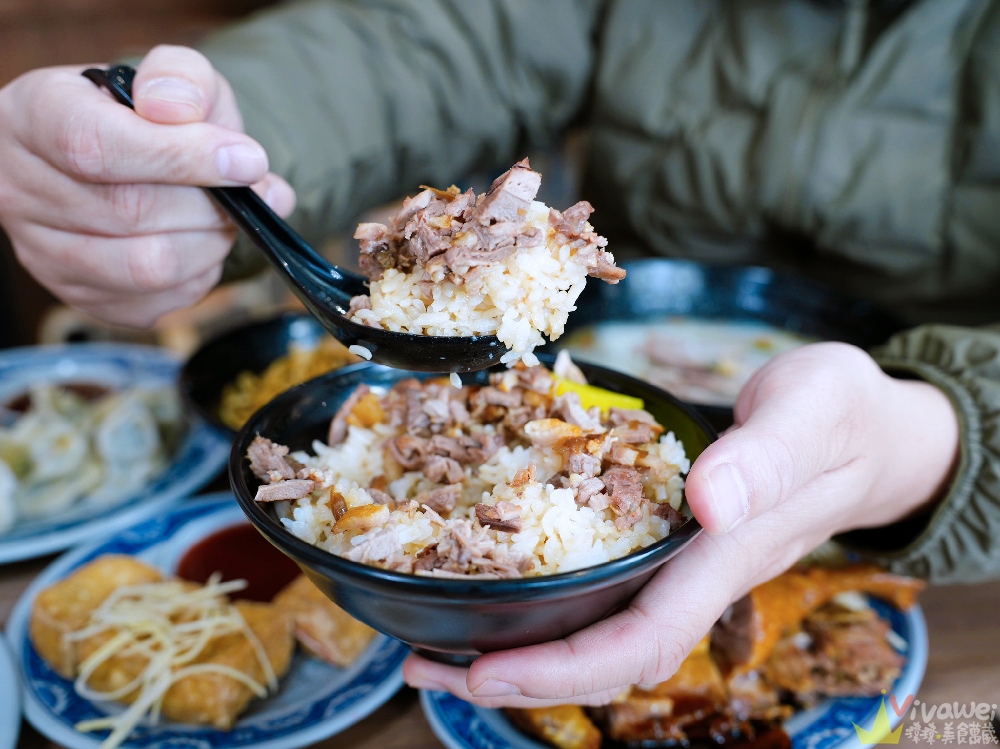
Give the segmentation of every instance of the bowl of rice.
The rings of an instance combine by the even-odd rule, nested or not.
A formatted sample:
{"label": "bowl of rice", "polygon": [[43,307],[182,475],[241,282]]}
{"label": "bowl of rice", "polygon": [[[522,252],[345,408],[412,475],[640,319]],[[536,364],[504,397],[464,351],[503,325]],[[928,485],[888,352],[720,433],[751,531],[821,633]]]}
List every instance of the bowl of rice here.
{"label": "bowl of rice", "polygon": [[320,377],[293,388],[256,413],[238,434],[230,458],[230,479],[236,497],[250,520],[269,541],[294,560],[323,592],[356,618],[438,660],[459,662],[486,652],[559,639],[623,608],[657,568],[694,539],[701,529],[682,501],[684,477],[694,459],[716,438],[711,426],[686,405],[652,385],[594,365],[574,365],[564,354],[557,363],[545,355],[541,367],[498,368],[449,379],[362,363]]}

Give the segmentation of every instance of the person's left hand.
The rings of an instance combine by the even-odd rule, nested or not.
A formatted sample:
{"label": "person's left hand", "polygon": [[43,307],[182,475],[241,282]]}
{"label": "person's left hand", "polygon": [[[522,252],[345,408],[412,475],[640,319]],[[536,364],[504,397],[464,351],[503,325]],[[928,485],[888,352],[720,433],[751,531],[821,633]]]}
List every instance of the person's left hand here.
{"label": "person's left hand", "polygon": [[558,641],[484,655],[466,670],[410,656],[404,667],[405,680],[413,687],[447,691],[484,707],[535,707],[566,703],[605,704],[630,685],[666,681],[730,603],[746,594],[752,587],[778,575],[832,535],[851,528],[883,526],[905,517],[935,499],[949,478],[958,449],[958,420],[946,395],[929,384],[888,378],[862,350],[840,344],[815,344],[779,356],[757,373],[742,391],[735,409],[736,427],[699,455],[686,480],[686,500],[707,531],[660,569],[624,611]]}

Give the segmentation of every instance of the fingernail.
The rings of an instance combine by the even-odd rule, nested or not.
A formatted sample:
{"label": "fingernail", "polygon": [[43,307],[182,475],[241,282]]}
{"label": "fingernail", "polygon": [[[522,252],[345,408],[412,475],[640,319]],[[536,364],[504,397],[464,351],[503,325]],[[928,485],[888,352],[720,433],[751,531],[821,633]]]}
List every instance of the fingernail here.
{"label": "fingernail", "polygon": [[266,174],[267,166],[267,157],[263,150],[259,147],[246,144],[237,144],[222,148],[217,152],[216,159],[219,172],[223,178],[234,182],[251,183],[260,179]]}
{"label": "fingernail", "polygon": [[749,495],[745,481],[737,469],[731,463],[723,463],[711,470],[707,476],[707,480],[712,498],[714,514],[724,532],[730,531],[746,517],[749,511]]}
{"label": "fingernail", "polygon": [[520,689],[514,685],[505,682],[492,679],[488,679],[484,683],[474,690],[470,690],[475,697],[503,697],[507,696],[520,695]]}
{"label": "fingernail", "polygon": [[163,102],[189,105],[200,110],[202,106],[203,98],[201,91],[192,83],[183,79],[167,78],[159,78],[147,82],[139,93],[141,97],[148,99],[155,99]]}

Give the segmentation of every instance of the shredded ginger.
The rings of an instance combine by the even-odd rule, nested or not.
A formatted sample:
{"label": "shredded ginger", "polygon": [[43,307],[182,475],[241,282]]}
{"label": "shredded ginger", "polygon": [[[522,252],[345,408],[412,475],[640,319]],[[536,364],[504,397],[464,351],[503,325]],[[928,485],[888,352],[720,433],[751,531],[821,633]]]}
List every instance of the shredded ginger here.
{"label": "shredded ginger", "polygon": [[[126,740],[136,725],[147,716],[153,723],[158,722],[164,697],[171,686],[184,678],[199,674],[215,673],[227,676],[245,685],[260,699],[277,690],[277,679],[262,645],[237,608],[228,600],[227,594],[246,588],[246,580],[220,582],[220,575],[215,574],[203,586],[195,587],[181,581],[165,581],[117,588],[92,614],[86,627],[64,636],[66,641],[83,641],[101,633],[112,632],[113,636],[82,663],[73,687],[82,698],[92,701],[117,701],[137,693],[135,699],[122,714],[80,722],[74,727],[83,732],[111,729],[100,749],[114,749]],[[242,632],[254,649],[267,683],[263,685],[242,671],[220,664],[194,662],[214,638]],[[139,656],[147,660],[144,670],[126,685],[110,691],[92,689],[88,683],[97,668],[115,656]]]}

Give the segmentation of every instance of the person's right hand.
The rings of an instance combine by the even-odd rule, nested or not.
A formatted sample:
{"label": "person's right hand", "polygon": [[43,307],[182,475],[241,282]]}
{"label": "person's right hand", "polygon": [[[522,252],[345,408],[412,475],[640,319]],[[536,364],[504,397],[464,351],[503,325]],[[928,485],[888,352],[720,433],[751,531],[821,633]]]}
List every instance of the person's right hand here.
{"label": "person's right hand", "polygon": [[294,209],[295,193],[283,179],[269,172],[266,151],[246,134],[232,89],[204,56],[189,48],[162,46],[153,49],[140,64],[133,86],[136,111],[129,110],[80,74],[87,66],[47,68],[27,73],[0,90],[0,219],[22,264],[42,283],[65,302],[112,323],[147,327],[165,312],[196,302],[218,282],[223,262],[235,238],[235,229],[199,186],[251,185],[283,217]]}

